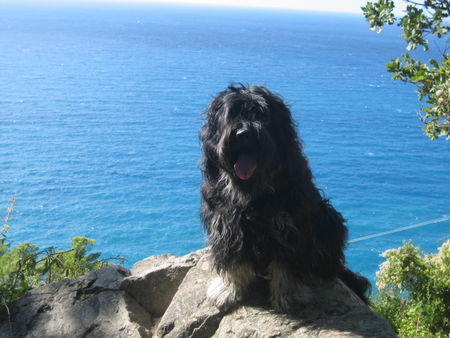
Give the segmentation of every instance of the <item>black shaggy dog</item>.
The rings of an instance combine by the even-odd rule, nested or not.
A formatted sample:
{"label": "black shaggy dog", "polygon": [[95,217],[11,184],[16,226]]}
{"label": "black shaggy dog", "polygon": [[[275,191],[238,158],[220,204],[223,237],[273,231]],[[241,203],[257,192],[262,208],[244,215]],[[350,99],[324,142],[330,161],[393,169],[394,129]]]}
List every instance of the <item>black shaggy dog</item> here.
{"label": "black shaggy dog", "polygon": [[239,302],[252,281],[261,275],[270,280],[270,301],[276,310],[282,312],[292,311],[295,302],[306,303],[312,295],[309,286],[313,282],[331,280],[339,277],[361,298],[366,301],[365,295],[369,288],[369,281],[345,268],[343,250],[347,235],[344,219],[321,194],[315,185],[292,120],[290,111],[282,99],[262,86],[232,86],[217,95],[206,110],[206,122],[200,131],[204,154],[203,163],[202,207],[201,215],[211,249],[212,264],[220,277],[213,280],[208,289],[208,299],[220,309],[227,309]]}

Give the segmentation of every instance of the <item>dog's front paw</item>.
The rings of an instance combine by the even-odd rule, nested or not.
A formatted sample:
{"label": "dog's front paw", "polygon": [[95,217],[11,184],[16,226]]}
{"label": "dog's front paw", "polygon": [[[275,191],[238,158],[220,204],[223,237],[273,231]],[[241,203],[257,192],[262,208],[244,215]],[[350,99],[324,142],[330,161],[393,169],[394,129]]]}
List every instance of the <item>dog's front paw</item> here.
{"label": "dog's front paw", "polygon": [[226,311],[238,304],[242,299],[242,291],[234,283],[226,281],[220,277],[217,277],[212,280],[208,288],[207,293],[207,298],[210,303],[215,306],[222,311]]}
{"label": "dog's front paw", "polygon": [[292,314],[297,312],[308,304],[312,301],[312,293],[310,288],[305,285],[298,283],[294,284],[286,285],[278,288],[272,288],[270,300],[272,305],[276,312],[283,313],[288,313]]}
{"label": "dog's front paw", "polygon": [[295,299],[294,299],[292,294],[284,291],[288,291],[286,290],[275,290],[277,291],[272,291],[270,299],[272,306],[276,312],[281,313],[290,313],[294,312],[295,303]]}

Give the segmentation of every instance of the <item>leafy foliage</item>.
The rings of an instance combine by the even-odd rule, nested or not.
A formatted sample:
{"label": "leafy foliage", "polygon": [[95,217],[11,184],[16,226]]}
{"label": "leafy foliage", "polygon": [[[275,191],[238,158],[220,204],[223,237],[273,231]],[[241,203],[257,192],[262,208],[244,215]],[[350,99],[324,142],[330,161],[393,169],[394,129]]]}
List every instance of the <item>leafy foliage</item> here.
{"label": "leafy foliage", "polygon": [[[100,259],[100,252],[88,253],[96,241],[83,237],[76,237],[72,238],[72,248],[64,251],[59,251],[53,247],[40,249],[35,245],[26,242],[13,247],[7,240],[6,234],[9,229],[8,223],[12,220],[12,216],[14,209],[15,198],[13,198],[6,210],[6,215],[3,219],[3,225],[0,232],[0,303],[5,305],[9,302],[22,296],[25,292],[42,284],[49,283],[66,278],[73,278],[94,270],[98,270],[110,264],[106,260]],[[123,257],[117,257],[116,260],[123,261]]]}
{"label": "leafy foliage", "polygon": [[[424,132],[432,140],[441,137],[450,138],[450,54],[444,51],[441,52],[442,60],[429,59],[429,65],[415,59],[408,53],[402,54],[402,58],[395,58],[387,64],[388,71],[394,73],[393,78],[413,84],[417,87],[418,96],[420,101],[424,101],[429,105],[422,108],[419,117],[425,125]],[[370,28],[380,33],[385,25],[392,25],[396,23],[403,31],[402,35],[407,43],[406,50],[411,51],[422,45],[425,51],[429,49],[429,43],[428,36],[441,39],[448,44],[449,40],[447,36],[449,30],[450,2],[446,0],[426,0],[420,3],[409,0],[404,0],[408,3],[405,15],[397,19],[394,14],[394,1],[386,0],[379,0],[375,2],[369,2],[362,9],[366,19],[370,24]]]}
{"label": "leafy foliage", "polygon": [[388,259],[381,265],[378,274],[377,287],[379,291],[378,295],[374,296],[372,304],[373,309],[388,320],[400,336],[411,337],[447,337],[450,331],[450,238],[442,245],[437,254],[426,254],[410,242],[406,242],[402,247],[384,252],[382,256]]}

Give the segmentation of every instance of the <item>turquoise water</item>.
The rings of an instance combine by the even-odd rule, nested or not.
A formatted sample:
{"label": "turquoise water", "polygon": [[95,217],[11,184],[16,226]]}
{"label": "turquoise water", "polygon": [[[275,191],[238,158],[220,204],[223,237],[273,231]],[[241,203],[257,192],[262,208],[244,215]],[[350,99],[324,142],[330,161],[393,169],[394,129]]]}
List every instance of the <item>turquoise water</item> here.
{"label": "turquoise water", "polygon": [[[385,69],[385,62],[403,52],[404,45],[394,29],[380,35],[371,32],[361,16],[305,12],[205,7],[142,6],[24,7],[0,5],[0,205],[6,206],[12,196],[17,195],[16,214],[7,237],[15,243],[27,240],[42,246],[54,245],[67,249],[71,236],[80,235],[96,239],[96,249],[108,256],[123,255],[128,259],[127,265],[151,255],[169,252],[180,255],[205,246],[199,219],[200,149],[198,130],[202,123],[202,112],[214,94],[231,82],[263,84],[281,95],[290,103],[318,185],[348,220],[351,239],[450,215],[450,144],[444,141],[430,142],[422,134],[416,112],[418,103],[412,86],[392,81]],[[450,220],[419,228],[349,244],[346,254],[351,267],[372,278],[381,260],[379,254],[409,238],[427,250],[434,250],[450,233]]]}

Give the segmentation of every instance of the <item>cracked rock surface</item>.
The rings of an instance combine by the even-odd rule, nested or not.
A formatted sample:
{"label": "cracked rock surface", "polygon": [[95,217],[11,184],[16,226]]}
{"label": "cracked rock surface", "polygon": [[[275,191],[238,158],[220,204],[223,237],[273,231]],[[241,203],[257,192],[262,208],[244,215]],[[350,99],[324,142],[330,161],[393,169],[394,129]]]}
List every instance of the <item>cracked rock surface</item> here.
{"label": "cracked rock surface", "polygon": [[310,304],[299,309],[296,315],[279,314],[274,312],[267,301],[265,280],[257,282],[241,306],[226,312],[221,312],[207,302],[206,291],[209,281],[216,276],[210,270],[205,249],[180,257],[169,255],[153,256],[137,263],[131,271],[119,266],[111,266],[75,279],[67,279],[32,290],[21,298],[9,304],[10,316],[4,309],[0,309],[0,337],[30,337],[218,337],[395,337],[394,333],[384,320],[377,316],[364,304],[339,280],[326,284],[318,285],[315,289],[315,299]]}
{"label": "cracked rock surface", "polygon": [[0,337],[143,337],[150,337],[151,318],[137,303],[123,291],[119,289],[120,281],[130,272],[118,266],[114,266],[74,279],[67,279],[31,290],[24,296],[10,305],[11,316],[10,321],[4,315],[0,324]]}

